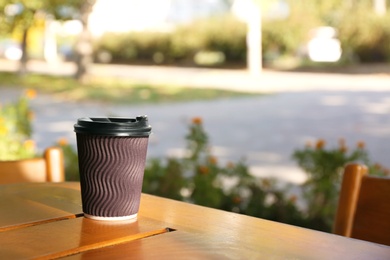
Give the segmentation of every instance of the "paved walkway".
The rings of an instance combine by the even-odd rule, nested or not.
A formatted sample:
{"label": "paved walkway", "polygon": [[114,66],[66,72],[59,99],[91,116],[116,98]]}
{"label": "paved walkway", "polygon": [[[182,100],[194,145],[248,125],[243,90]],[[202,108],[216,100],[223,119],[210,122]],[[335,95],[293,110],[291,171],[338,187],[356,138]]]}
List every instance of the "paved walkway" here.
{"label": "paved walkway", "polygon": [[[350,74],[332,73],[286,72],[265,70],[259,75],[251,75],[245,70],[230,70],[195,68],[184,68],[152,66],[135,66],[95,64],[90,67],[89,72],[90,76],[109,76],[119,78],[130,78],[136,82],[162,84],[175,84],[181,86],[204,88],[216,88],[243,91],[267,93],[314,91],[390,91],[390,65],[377,67],[376,72],[369,68],[363,70],[370,72],[369,73],[354,74],[362,70],[360,66],[346,71]],[[33,72],[44,73],[59,75],[72,75],[75,71],[75,67],[73,63],[57,63],[49,64],[38,61],[31,61],[28,65],[29,70]],[[16,71],[19,63],[0,60],[0,71]]]}
{"label": "paved walkway", "polygon": [[[370,157],[390,168],[390,73],[356,74],[298,73],[288,72],[264,71],[260,76],[252,76],[242,70],[220,70],[133,66],[93,65],[90,71],[91,76],[104,76],[127,77],[139,82],[175,83],[179,85],[198,87],[211,87],[273,93],[269,95],[243,98],[168,104],[130,105],[122,106],[93,103],[78,103],[60,100],[41,94],[32,103],[36,118],[34,122],[35,138],[40,148],[50,145],[63,136],[74,144],[73,124],[78,117],[93,115],[108,115],[129,116],[147,114],[153,127],[148,156],[179,156],[184,153],[187,125],[194,116],[202,117],[212,145],[213,153],[224,163],[245,158],[254,174],[261,176],[272,176],[298,184],[304,180],[304,175],[291,158],[292,151],[303,147],[307,141],[313,141],[319,138],[326,139],[330,146],[336,146],[339,138],[345,138],[349,147],[354,147],[359,140],[365,141]],[[41,63],[30,63],[30,69],[37,72],[70,75],[74,70],[73,64],[61,64],[48,66]],[[0,102],[16,98],[21,91],[8,88],[0,88]],[[0,70],[15,70],[13,63],[0,63]]]}

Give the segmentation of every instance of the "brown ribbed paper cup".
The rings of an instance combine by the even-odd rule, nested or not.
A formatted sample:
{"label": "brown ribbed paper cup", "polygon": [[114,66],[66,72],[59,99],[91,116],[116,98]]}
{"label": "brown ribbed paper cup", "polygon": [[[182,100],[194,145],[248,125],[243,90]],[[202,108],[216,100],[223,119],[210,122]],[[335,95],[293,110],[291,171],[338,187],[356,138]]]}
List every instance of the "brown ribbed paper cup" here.
{"label": "brown ribbed paper cup", "polygon": [[76,133],[79,164],[82,204],[84,215],[89,218],[100,220],[120,220],[136,218],[139,208],[147,150],[149,136],[151,132],[151,127],[146,116],[139,116],[135,118],[96,117],[80,118],[77,122],[74,127]]}

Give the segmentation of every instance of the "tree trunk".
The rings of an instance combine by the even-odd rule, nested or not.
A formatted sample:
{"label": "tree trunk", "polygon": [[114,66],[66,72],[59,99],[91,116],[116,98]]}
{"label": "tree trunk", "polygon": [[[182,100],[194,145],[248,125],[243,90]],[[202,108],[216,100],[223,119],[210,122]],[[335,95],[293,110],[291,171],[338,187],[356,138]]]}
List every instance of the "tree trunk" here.
{"label": "tree trunk", "polygon": [[247,42],[247,65],[249,72],[253,75],[259,75],[262,70],[262,32],[261,15],[261,11],[259,6],[256,3],[252,4],[252,9],[249,16],[247,23],[247,27],[248,29],[246,38]]}
{"label": "tree trunk", "polygon": [[77,69],[75,74],[75,78],[78,80],[82,81],[84,78],[87,72],[87,68],[91,61],[92,48],[88,31],[84,28],[79,37],[79,38],[78,42],[76,46],[76,63]]}
{"label": "tree trunk", "polygon": [[20,61],[19,70],[18,74],[22,76],[25,75],[27,72],[27,65],[28,57],[27,46],[28,28],[25,28],[23,31],[21,48],[22,50],[22,56]]}
{"label": "tree trunk", "polygon": [[85,1],[85,3],[81,9],[81,15],[80,20],[82,24],[83,28],[82,32],[80,33],[78,41],[76,45],[76,62],[77,70],[74,76],[77,80],[82,81],[84,80],[87,73],[88,66],[92,61],[92,49],[91,36],[88,27],[88,19],[96,0],[91,0],[89,1]]}

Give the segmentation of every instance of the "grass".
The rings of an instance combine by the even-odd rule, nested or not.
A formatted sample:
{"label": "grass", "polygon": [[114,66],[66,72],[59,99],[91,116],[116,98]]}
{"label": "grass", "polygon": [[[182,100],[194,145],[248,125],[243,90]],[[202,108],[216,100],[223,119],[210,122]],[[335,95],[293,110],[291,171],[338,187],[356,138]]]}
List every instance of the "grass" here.
{"label": "grass", "polygon": [[38,74],[29,74],[22,77],[14,73],[4,72],[0,72],[1,86],[29,88],[42,92],[52,94],[64,99],[79,101],[99,101],[123,104],[162,103],[160,102],[178,102],[198,100],[209,100],[221,98],[231,98],[255,95],[251,93],[214,89],[202,89],[164,85],[156,85],[138,84],[134,83],[129,80],[109,78],[99,78],[95,77],[84,83],[79,82],[70,77],[42,75]]}

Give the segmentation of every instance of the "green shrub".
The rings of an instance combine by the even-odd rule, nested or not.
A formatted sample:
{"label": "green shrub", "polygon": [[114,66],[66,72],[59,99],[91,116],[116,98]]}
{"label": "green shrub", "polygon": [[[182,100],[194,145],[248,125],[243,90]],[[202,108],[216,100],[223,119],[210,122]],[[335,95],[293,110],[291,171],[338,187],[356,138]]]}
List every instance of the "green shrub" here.
{"label": "green shrub", "polygon": [[196,53],[203,51],[218,51],[223,53],[227,62],[244,61],[246,53],[246,42],[245,38],[246,32],[246,26],[229,15],[225,16],[214,17],[206,20],[200,20],[193,23],[181,26],[174,31],[165,33],[153,32],[132,32],[123,34],[107,33],[95,42],[94,56],[98,57],[100,53],[106,52],[110,54],[113,62],[121,63],[144,62],[163,64],[181,63],[186,64],[194,64],[194,57]]}
{"label": "green shrub", "polygon": [[276,52],[281,55],[295,56],[300,48],[307,42],[310,30],[322,24],[320,20],[315,14],[312,3],[303,4],[301,0],[300,3],[292,2],[290,0],[290,14],[285,20],[264,20],[262,26],[262,38],[263,54],[267,57],[269,53]]}
{"label": "green shrub", "polygon": [[100,53],[109,53],[113,62],[118,63],[130,63],[136,60],[142,61],[143,60],[148,60],[152,63],[155,53],[169,54],[169,47],[170,43],[169,38],[169,34],[165,33],[149,32],[136,32],[132,33],[106,33],[95,43],[94,54],[96,59]]}
{"label": "green shrub", "polygon": [[29,99],[35,98],[36,92],[33,90],[27,90],[23,96],[16,101],[12,103],[1,105],[0,103],[0,160],[14,160],[32,158],[36,156],[35,143],[31,138],[32,134],[31,120],[33,115],[29,105]]}
{"label": "green shrub", "polygon": [[187,156],[181,159],[173,158],[149,160],[146,167],[143,188],[143,192],[196,204],[263,218],[296,225],[304,226],[304,217],[296,205],[296,197],[287,195],[285,190],[277,187],[275,180],[254,178],[250,173],[245,161],[229,162],[225,165],[220,165],[216,157],[211,154],[207,136],[200,118],[194,118],[190,126],[186,137],[187,145]]}
{"label": "green shrub", "polygon": [[[277,20],[263,19],[262,28],[262,52],[265,60],[274,60],[285,57],[295,57],[305,45],[309,39],[311,30],[320,26],[332,26],[338,29],[343,51],[343,61],[354,62],[390,61],[390,25],[390,15],[379,16],[373,12],[372,1],[319,1],[305,0],[299,1],[289,0],[290,12],[289,16],[283,20]],[[119,63],[132,63],[198,65],[193,59],[199,53],[211,53],[216,52],[224,57],[222,64],[218,63],[214,66],[227,65],[231,63],[244,67],[246,60],[246,35],[247,29],[246,24],[238,20],[231,15],[223,15],[201,19],[179,27],[174,31],[166,33],[150,32],[143,32],[119,34],[107,33],[95,42],[95,58],[101,53],[108,53],[112,58],[112,62]]]}
{"label": "green shrub", "polygon": [[343,15],[338,26],[339,34],[339,38],[342,44],[342,47],[345,52],[354,55],[360,62],[379,62],[390,61],[390,26],[389,28],[390,20],[390,15],[380,16],[366,10],[361,10],[359,9],[354,11],[353,15]]}
{"label": "green shrub", "polygon": [[181,158],[152,159],[147,163],[143,186],[143,192],[205,206],[295,225],[327,232],[331,232],[337,205],[343,167],[350,162],[359,161],[366,164],[369,168],[369,173],[373,175],[389,175],[390,171],[379,164],[373,164],[369,158],[367,151],[363,142],[359,142],[355,148],[347,147],[345,141],[341,139],[338,146],[333,148],[325,148],[325,140],[319,140],[314,146],[309,144],[305,147],[294,152],[293,157],[306,174],[307,180],[301,187],[302,193],[301,203],[306,205],[302,208],[297,206],[298,198],[294,195],[290,196],[287,188],[280,188],[276,179],[264,178],[257,178],[250,174],[246,161],[229,162],[225,165],[219,164],[217,158],[210,153],[209,140],[200,118],[194,118],[189,128],[186,138],[187,144],[187,157]]}
{"label": "green shrub", "polygon": [[[36,91],[32,89],[29,89],[17,100],[8,104],[0,105],[0,160],[15,160],[28,159],[40,156],[42,156],[37,152],[34,140],[31,139],[33,131],[32,126],[33,113],[30,108],[29,101],[36,97]],[[79,181],[78,164],[78,157],[74,148],[64,139],[60,139],[55,145],[62,148],[64,153],[65,165],[65,179],[68,181]]]}
{"label": "green shrub", "polygon": [[[287,20],[282,22],[295,33],[305,32],[307,36],[310,30],[318,26],[330,26],[335,27],[338,31],[337,37],[340,39],[343,51],[343,57],[345,60],[365,62],[381,62],[390,60],[390,45],[388,44],[390,39],[390,17],[389,13],[383,16],[376,14],[373,7],[373,1],[369,0],[355,1],[340,1],[336,0],[322,1],[312,1],[308,0],[302,1],[298,1],[290,0],[291,10],[291,15]],[[286,33],[281,30],[282,34]],[[298,25],[302,25],[301,29]],[[304,41],[304,38],[299,39]]]}
{"label": "green shrub", "polygon": [[246,56],[246,25],[231,16],[218,16],[205,20],[201,20],[184,29],[190,34],[193,30],[197,33],[192,37],[199,37],[203,41],[198,47],[198,51],[217,51],[221,52],[225,55],[226,61],[230,62],[239,61],[244,61]]}
{"label": "green shrub", "polygon": [[318,229],[325,231],[331,231],[332,224],[335,216],[336,211],[343,168],[348,163],[357,161],[366,164],[369,168],[369,173],[375,175],[389,175],[388,170],[378,165],[371,162],[363,142],[359,142],[355,148],[351,149],[347,147],[344,140],[340,138],[338,147],[330,148],[325,147],[325,141],[320,139],[314,146],[309,144],[303,149],[296,150],[293,155],[299,166],[304,170],[307,175],[307,180],[302,186],[303,195],[307,205],[306,213],[309,224],[314,226]]}

